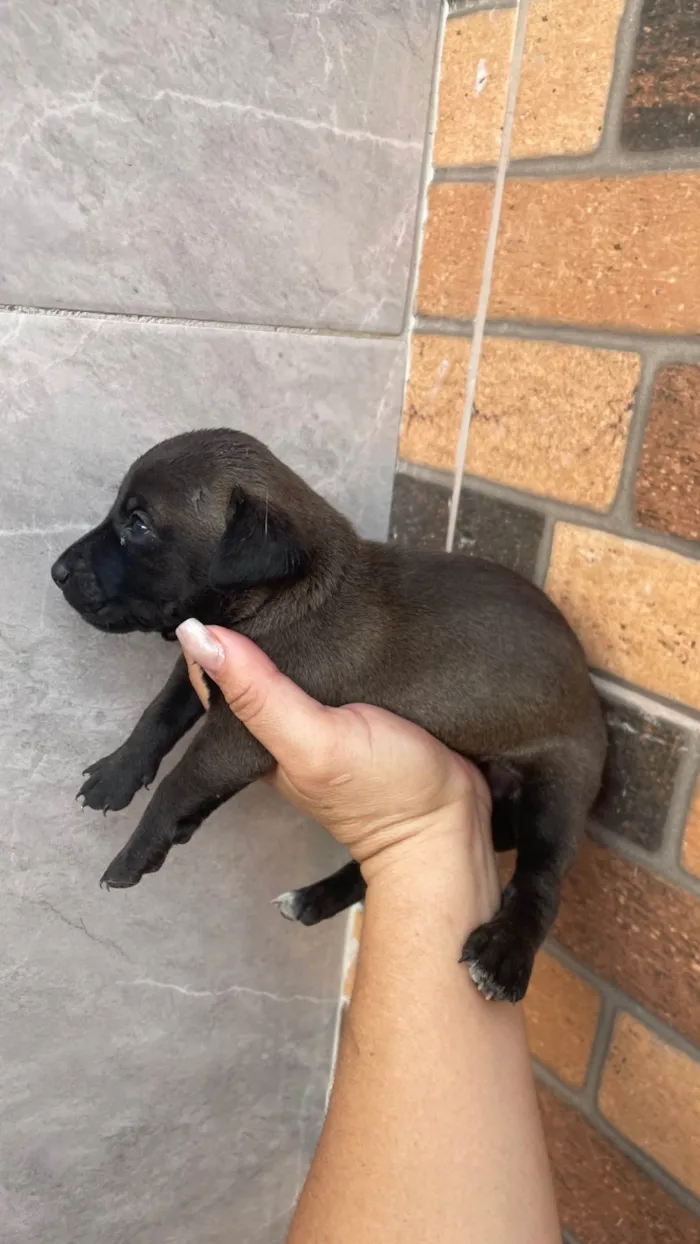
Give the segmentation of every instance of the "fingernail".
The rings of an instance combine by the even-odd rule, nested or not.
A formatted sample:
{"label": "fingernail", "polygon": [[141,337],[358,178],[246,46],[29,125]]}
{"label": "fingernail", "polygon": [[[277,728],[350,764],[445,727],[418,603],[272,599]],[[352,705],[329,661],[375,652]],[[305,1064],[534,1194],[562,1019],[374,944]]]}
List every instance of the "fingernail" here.
{"label": "fingernail", "polygon": [[206,627],[194,618],[189,618],[176,629],[176,633],[183,650],[207,672],[214,675],[220,668],[225,658],[224,650],[219,643],[215,640]]}

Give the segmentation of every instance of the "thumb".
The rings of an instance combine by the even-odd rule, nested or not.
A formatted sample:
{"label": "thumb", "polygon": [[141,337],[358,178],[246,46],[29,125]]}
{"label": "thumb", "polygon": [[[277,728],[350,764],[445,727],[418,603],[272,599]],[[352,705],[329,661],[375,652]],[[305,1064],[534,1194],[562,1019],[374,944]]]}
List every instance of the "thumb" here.
{"label": "thumb", "polygon": [[286,770],[307,770],[309,756],[322,754],[328,748],[329,710],[310,697],[279,670],[265,653],[246,637],[218,626],[206,627],[194,619],[188,619],[177,628],[177,635],[186,657],[195,661],[220,688],[232,712]]}

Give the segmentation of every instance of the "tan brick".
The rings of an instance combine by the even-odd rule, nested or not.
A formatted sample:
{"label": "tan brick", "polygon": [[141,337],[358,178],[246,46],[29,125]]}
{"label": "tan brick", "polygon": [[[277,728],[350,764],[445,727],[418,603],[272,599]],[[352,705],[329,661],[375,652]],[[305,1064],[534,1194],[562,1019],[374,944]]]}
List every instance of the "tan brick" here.
{"label": "tan brick", "polygon": [[617,1129],[653,1158],[691,1191],[700,1197],[700,1064],[678,1049],[669,1045],[627,1013],[618,1016],[598,1098],[601,1111]]}
{"label": "tan brick", "polygon": [[485,341],[481,360],[475,406],[468,440],[467,469],[474,474],[540,495],[603,510],[611,506],[619,480],[640,366],[638,355],[535,341],[490,338]]}
{"label": "tan brick", "polygon": [[492,10],[447,21],[442,59],[438,103],[438,119],[433,156],[435,166],[449,166],[495,162],[498,158],[505,107],[515,18],[515,10]]}
{"label": "tan brick", "polygon": [[446,316],[471,316],[476,309],[481,281],[484,252],[489,225],[494,190],[491,185],[472,183],[436,183],[430,187],[428,198],[428,216],[424,237],[417,300],[418,313]]}
{"label": "tan brick", "polygon": [[700,652],[698,648],[698,619],[700,615],[700,563],[669,551],[586,528],[561,523],[556,525],[546,589],[581,639],[592,666],[602,669],[696,708],[700,708]]}
{"label": "tan brick", "polygon": [[683,843],[682,860],[684,867],[690,872],[700,877],[700,778],[698,776],[686,823]]}
{"label": "tan brick", "polygon": [[512,158],[588,152],[595,148],[600,138],[612,69],[619,20],[624,6],[623,0],[590,0],[585,4],[572,4],[570,0],[531,0],[511,150]]}
{"label": "tan brick", "polygon": [[412,339],[409,377],[406,392],[399,447],[399,455],[402,459],[451,471],[455,464],[455,454],[463,413],[470,342],[456,337],[416,335]]}
{"label": "tan brick", "polygon": [[600,1000],[598,992],[542,950],[536,959],[533,973],[524,1004],[524,1012],[529,1045],[532,1053],[557,1073],[562,1080],[577,1086],[583,1085],[600,1009]]}
{"label": "tan brick", "polygon": [[[700,173],[672,173],[645,176],[547,181],[541,179],[511,180],[506,186],[488,315],[492,317],[599,325],[663,332],[696,333],[700,328],[700,291],[697,225],[700,214]],[[446,314],[467,316],[474,313],[474,289],[464,270],[448,279],[446,269],[460,253],[459,234],[470,240],[470,227],[460,224],[460,213],[469,211],[475,195],[453,196],[448,207],[455,227],[449,256],[446,251],[432,265],[432,285],[452,307]],[[475,186],[452,186],[452,191],[475,191]]]}
{"label": "tan brick", "polygon": [[558,1206],[563,1226],[572,1232],[579,1244],[696,1244],[698,1223],[693,1213],[683,1207],[597,1131],[575,1110],[563,1104],[551,1091],[540,1084],[538,1094],[552,1167]]}

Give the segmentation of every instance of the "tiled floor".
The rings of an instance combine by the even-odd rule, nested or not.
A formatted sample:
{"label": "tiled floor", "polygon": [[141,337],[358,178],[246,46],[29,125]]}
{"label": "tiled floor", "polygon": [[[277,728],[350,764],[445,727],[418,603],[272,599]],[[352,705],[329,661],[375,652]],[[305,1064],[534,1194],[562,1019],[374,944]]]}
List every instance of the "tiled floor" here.
{"label": "tiled floor", "polygon": [[269,899],[328,870],[338,856],[326,834],[283,808],[269,792],[250,791],[212,819],[192,843],[134,891],[106,895],[96,883],[136,820],[146,797],[106,821],[73,802],[83,766],[116,747],[164,678],[174,653],[157,639],[100,637],[67,610],[47,573],[58,550],[105,512],[124,468],[145,446],[182,429],[230,424],[261,436],[371,535],[386,532],[405,364],[404,331],[439,14],[433,0],[367,0],[360,9],[328,0],[126,6],[85,0],[66,6],[29,0],[0,14],[0,87],[4,133],[0,207],[3,261],[0,277],[0,309],[0,579],[2,835],[5,844],[0,1013],[0,1236],[5,1244],[280,1244],[321,1121],[335,1023],[344,929],[340,920],[311,933],[280,920]]}

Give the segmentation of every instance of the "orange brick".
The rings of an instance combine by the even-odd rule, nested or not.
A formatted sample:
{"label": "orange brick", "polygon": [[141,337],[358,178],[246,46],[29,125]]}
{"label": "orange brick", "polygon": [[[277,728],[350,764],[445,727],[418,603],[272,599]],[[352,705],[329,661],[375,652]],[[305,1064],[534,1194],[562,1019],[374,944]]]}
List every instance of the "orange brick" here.
{"label": "orange brick", "polygon": [[515,10],[491,10],[453,19],[447,22],[442,59],[438,103],[438,119],[433,156],[435,166],[448,166],[495,162],[498,158],[505,107],[515,18]]}
{"label": "orange brick", "polygon": [[700,777],[698,777],[686,824],[683,844],[682,861],[685,868],[695,875],[700,876]]}
{"label": "orange brick", "polygon": [[555,927],[556,939],[603,978],[615,984],[693,1042],[700,1045],[700,901],[690,892],[623,858],[610,849],[586,839],[564,881],[561,904]]}
{"label": "orange brick", "polygon": [[539,1086],[538,1093],[554,1178],[556,1195],[563,1226],[572,1232],[579,1244],[696,1244],[698,1223],[694,1215],[682,1206],[600,1134],[576,1110],[564,1105],[549,1089]]}
{"label": "orange brick", "polygon": [[471,183],[436,183],[430,187],[428,198],[428,216],[424,236],[417,301],[418,313],[445,316],[471,316],[476,308],[481,280],[484,252],[489,225],[493,196],[493,186]]}
{"label": "orange brick", "polygon": [[409,378],[406,392],[399,448],[399,454],[402,459],[447,470],[454,469],[456,449],[463,413],[470,342],[456,337],[415,335],[412,340]]}
{"label": "orange brick", "polygon": [[617,1129],[658,1162],[692,1192],[700,1197],[700,1063],[665,1042],[628,1014],[621,1014],[617,1020],[600,1090],[599,1103],[602,1112]]}
{"label": "orange brick", "polygon": [[612,504],[617,489],[640,368],[638,355],[557,344],[550,342],[486,338],[481,359],[475,405],[468,437],[467,468],[471,473],[533,493],[605,511]]}
{"label": "orange brick", "polygon": [[580,637],[592,666],[618,675],[658,693],[700,709],[700,655],[698,651],[698,619],[700,615],[700,563],[675,553],[591,529],[560,523],[556,525],[546,589]]}
{"label": "orange brick", "polygon": [[[697,270],[697,221],[700,216],[700,173],[668,173],[650,176],[545,181],[541,179],[511,180],[506,187],[488,312],[490,317],[591,324],[661,332],[696,333],[700,328],[700,283]],[[450,314],[471,314],[474,302],[467,283],[455,280],[453,301],[461,301],[461,310]]]}
{"label": "orange brick", "polygon": [[591,1047],[595,1035],[600,1007],[598,992],[542,950],[536,958],[533,974],[524,1003],[524,1012],[529,1045],[532,1053],[559,1075],[560,1079],[580,1087],[584,1081]]}
{"label": "orange brick", "polygon": [[637,521],[643,526],[676,534],[689,540],[700,540],[700,428],[698,417],[700,406],[700,366],[676,364],[661,369],[655,381],[637,476],[635,495]]}
{"label": "orange brick", "polygon": [[618,25],[625,0],[588,0],[585,5],[572,3],[568,0],[531,0],[511,148],[511,158],[588,152],[595,148],[600,138],[612,69]]}

